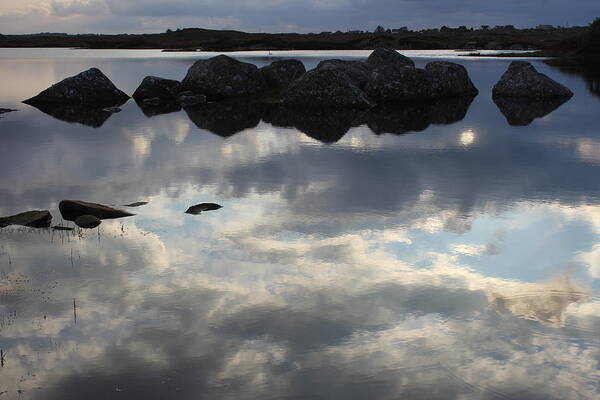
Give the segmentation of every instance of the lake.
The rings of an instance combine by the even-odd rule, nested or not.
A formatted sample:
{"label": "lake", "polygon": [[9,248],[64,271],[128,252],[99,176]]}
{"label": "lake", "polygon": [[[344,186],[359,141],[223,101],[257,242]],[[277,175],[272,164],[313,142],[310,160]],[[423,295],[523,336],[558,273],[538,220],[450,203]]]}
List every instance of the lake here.
{"label": "lake", "polygon": [[[452,101],[384,108],[364,114],[337,112],[282,114],[247,103],[213,104],[203,108],[148,116],[130,99],[117,114],[56,110],[46,113],[20,102],[58,81],[95,65],[130,96],[146,74],[181,80],[194,61],[212,54],[112,50],[0,49],[0,107],[19,109],[0,116],[0,216],[34,209],[51,210],[54,224],[74,225],[61,219],[57,203],[67,198],[113,205],[137,215],[104,222],[97,229],[65,231],[11,226],[0,230],[0,399],[530,399],[600,399],[600,96],[597,76],[551,67],[540,60],[532,60],[537,69],[570,88],[576,95],[564,104],[494,104],[490,90],[512,60],[497,58],[469,58],[453,51],[406,51],[420,67],[432,60],[450,60],[465,65],[480,93],[472,102]],[[325,58],[364,59],[369,51],[329,52],[243,52],[231,56],[262,66],[282,57],[301,58],[308,70]],[[224,208],[195,215],[185,214],[187,207],[204,202],[218,203]],[[139,207],[121,206],[134,202],[149,202]]]}

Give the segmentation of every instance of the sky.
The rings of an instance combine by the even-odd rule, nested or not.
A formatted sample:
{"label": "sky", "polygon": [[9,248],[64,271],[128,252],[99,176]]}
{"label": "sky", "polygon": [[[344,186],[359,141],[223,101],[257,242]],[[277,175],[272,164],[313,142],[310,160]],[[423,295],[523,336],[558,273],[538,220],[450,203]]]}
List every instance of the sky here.
{"label": "sky", "polygon": [[514,25],[520,27],[529,27],[541,24],[550,24],[564,26],[587,25],[600,14],[600,3],[596,0],[575,0],[568,2],[561,0],[315,0],[1,0],[0,5],[0,33],[9,34],[44,32],[90,33],[147,33],[187,27],[199,27],[211,29],[234,29],[251,32],[314,32],[357,29],[372,30],[379,24],[387,28],[407,26],[412,29],[446,26]]}

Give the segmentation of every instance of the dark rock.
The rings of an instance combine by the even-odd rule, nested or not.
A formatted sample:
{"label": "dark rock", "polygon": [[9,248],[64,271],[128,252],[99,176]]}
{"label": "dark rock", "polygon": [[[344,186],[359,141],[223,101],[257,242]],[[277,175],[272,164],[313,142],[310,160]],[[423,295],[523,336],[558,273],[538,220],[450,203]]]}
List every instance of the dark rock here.
{"label": "dark rock", "polygon": [[369,76],[373,69],[374,68],[364,62],[358,61],[341,60],[337,59],[332,59],[330,60],[323,60],[317,65],[316,69],[324,69],[322,68],[334,69],[344,74],[353,84],[362,89],[366,84],[368,82]]}
{"label": "dark rock", "polygon": [[535,119],[543,117],[551,113],[570,99],[563,97],[559,97],[539,99],[521,98],[515,98],[498,96],[494,96],[493,100],[510,125],[513,126],[525,126],[531,124]]}
{"label": "dark rock", "polygon": [[2,228],[11,225],[17,225],[38,228],[46,228],[51,226],[52,216],[49,211],[45,210],[41,211],[37,210],[25,212],[11,216],[5,217],[0,217],[0,228]]}
{"label": "dark rock", "polygon": [[190,91],[186,91],[178,94],[176,99],[178,104],[182,107],[186,108],[187,107],[191,107],[206,103],[207,99],[205,95],[201,94],[195,94]]}
{"label": "dark rock", "polygon": [[287,59],[285,60],[279,60],[274,62],[269,65],[262,68],[260,70],[269,88],[276,88],[285,87],[305,73],[306,69],[301,61],[293,59]]}
{"label": "dark rock", "polygon": [[156,104],[174,102],[176,98],[177,94],[180,90],[180,82],[175,80],[161,78],[153,76],[147,76],[142,81],[132,96],[136,102],[141,102],[148,99],[152,99]]}
{"label": "dark rock", "polygon": [[533,98],[543,98],[562,97],[569,98],[574,95],[569,89],[543,74],[539,73],[531,63],[524,61],[513,61],[493,89],[493,96]]}
{"label": "dark rock", "polygon": [[16,111],[18,111],[14,109],[0,108],[0,114],[2,114]]}
{"label": "dark rock", "polygon": [[229,137],[243,130],[256,127],[260,123],[262,112],[262,104],[237,100],[216,102],[184,109],[190,119],[198,128],[209,131],[223,137]]}
{"label": "dark rock", "polygon": [[86,215],[91,215],[101,219],[112,219],[133,216],[134,214],[121,210],[115,209],[104,205],[76,200],[64,200],[59,203],[59,209],[64,219],[70,221],[75,221],[79,216]]}
{"label": "dark rock", "polygon": [[216,210],[222,208],[222,206],[218,204],[212,203],[200,203],[202,204],[195,205],[188,208],[185,213],[195,215],[197,215],[204,211],[209,211]]}
{"label": "dark rock", "polygon": [[100,127],[111,117],[112,113],[104,110],[103,108],[92,105],[71,103],[64,104],[54,103],[48,103],[44,104],[35,104],[34,107],[35,107],[44,113],[60,120],[71,123],[76,123],[95,128]]}
{"label": "dark rock", "polygon": [[437,61],[428,63],[425,69],[428,73],[429,79],[432,86],[433,93],[435,97],[477,96],[478,90],[469,77],[468,73],[464,66],[450,62]]}
{"label": "dark rock", "polygon": [[96,216],[90,215],[82,215],[78,217],[77,217],[74,222],[78,226],[85,229],[91,229],[95,228],[100,225],[102,221],[98,218]]}
{"label": "dark rock", "polygon": [[262,92],[266,89],[266,83],[263,76],[255,65],[238,61],[230,57],[224,55],[220,55],[209,59],[196,61],[189,69],[186,76],[182,82],[182,86],[183,90],[189,90],[197,94],[205,94],[209,100],[248,95],[255,95]]}
{"label": "dark rock", "polygon": [[52,226],[53,231],[54,230],[61,231],[71,231],[75,229],[72,227],[63,226],[55,225],[56,226]]}
{"label": "dark rock", "polygon": [[371,108],[374,104],[361,90],[348,79],[346,75],[336,70],[327,68],[310,70],[300,78],[293,82],[284,93],[283,98],[283,103],[289,105],[319,107],[343,107],[359,109]]}
{"label": "dark rock", "polygon": [[129,96],[115,87],[113,83],[97,68],[92,68],[77,75],[67,78],[36,95],[36,96],[24,101],[24,103],[32,105],[55,103],[67,103],[92,104],[101,107],[108,107],[122,104],[129,99]]}
{"label": "dark rock", "polygon": [[362,113],[356,110],[347,108],[324,108],[289,106],[279,106],[270,108],[263,116],[264,121],[274,126],[294,128],[314,139],[326,144],[334,143],[340,140],[348,131],[352,127],[361,125],[361,117]]}
{"label": "dark rock", "polygon": [[124,205],[126,207],[139,207],[148,204],[148,202],[147,202],[141,201],[143,202],[136,202]]}
{"label": "dark rock", "polygon": [[372,73],[368,82],[364,89],[366,94],[377,103],[398,102],[407,101],[432,99],[436,95],[430,80],[429,75],[424,69],[411,68],[381,67],[376,70]]}
{"label": "dark rock", "polygon": [[366,63],[373,68],[391,67],[398,68],[411,67],[415,67],[414,62],[409,58],[399,53],[393,49],[380,47],[375,49],[367,59]]}

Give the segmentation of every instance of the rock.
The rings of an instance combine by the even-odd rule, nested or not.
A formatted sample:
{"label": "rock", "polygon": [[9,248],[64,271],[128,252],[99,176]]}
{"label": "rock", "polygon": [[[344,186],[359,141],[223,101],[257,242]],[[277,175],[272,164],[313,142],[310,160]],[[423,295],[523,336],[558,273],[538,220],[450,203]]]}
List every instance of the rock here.
{"label": "rock", "polygon": [[108,107],[122,104],[129,99],[128,95],[116,88],[114,84],[97,68],[92,68],[77,75],[67,78],[45,90],[33,97],[24,101],[24,103],[32,105],[52,103],[68,103],[91,104],[101,107]]}
{"label": "rock", "polygon": [[568,98],[572,97],[573,93],[567,88],[543,74],[539,73],[531,63],[524,61],[513,61],[493,89],[493,97],[501,96],[508,97],[539,98],[563,97]]}
{"label": "rock", "polygon": [[100,225],[102,221],[98,218],[96,216],[90,215],[82,215],[78,217],[77,217],[74,222],[78,226],[85,229],[91,229],[95,228]]}
{"label": "rock", "polygon": [[71,231],[75,229],[71,227],[70,227],[55,225],[56,226],[52,226],[53,231],[54,230],[63,231]]}
{"label": "rock", "polygon": [[551,113],[558,108],[569,99],[565,97],[559,97],[538,99],[522,98],[513,98],[509,97],[495,96],[493,100],[510,125],[513,126],[526,126],[530,124],[536,119],[541,118]]}
{"label": "rock", "polygon": [[220,55],[209,59],[197,61],[191,66],[182,82],[182,86],[183,90],[189,90],[196,94],[205,94],[209,100],[248,95],[255,95],[262,92],[266,89],[266,83],[263,76],[255,65],[238,61],[230,57],[224,55]]}
{"label": "rock", "polygon": [[86,215],[91,215],[101,219],[112,219],[133,216],[134,214],[121,210],[115,209],[104,205],[76,200],[64,200],[59,203],[59,209],[64,219],[70,221],[75,221],[79,216]]}
{"label": "rock", "polygon": [[49,211],[45,210],[34,210],[25,212],[11,216],[5,217],[0,217],[0,228],[2,228],[11,225],[18,225],[37,228],[46,228],[51,226],[52,216]]}
{"label": "rock", "polygon": [[366,84],[368,82],[369,76],[373,69],[373,67],[361,61],[352,61],[346,60],[333,59],[329,60],[323,60],[317,65],[316,69],[321,69],[325,68],[334,69],[344,74],[353,84],[362,89]]}
{"label": "rock", "polygon": [[391,66],[397,68],[411,67],[415,67],[414,62],[409,58],[399,53],[393,49],[380,47],[375,49],[367,59],[366,63],[373,68],[378,68]]}
{"label": "rock", "polygon": [[0,114],[2,114],[16,111],[18,111],[14,109],[0,108]]}
{"label": "rock", "polygon": [[378,103],[396,102],[431,99],[435,97],[435,92],[429,78],[429,74],[424,69],[410,68],[398,68],[391,66],[379,68],[372,73],[367,84],[364,89],[365,93],[373,100]]}
{"label": "rock", "polygon": [[306,72],[304,65],[301,61],[293,59],[274,61],[273,63],[260,69],[260,71],[270,88],[278,88],[287,86]]}
{"label": "rock", "polygon": [[111,113],[118,113],[122,111],[122,109],[118,107],[114,106],[115,107],[108,107],[101,109],[104,111]]}
{"label": "rock", "polygon": [[314,107],[343,107],[359,109],[371,108],[374,104],[361,90],[348,79],[346,75],[336,70],[327,68],[310,70],[300,78],[293,82],[284,93],[282,101],[284,105],[302,105]]}
{"label": "rock", "polygon": [[186,91],[178,94],[176,100],[179,105],[184,108],[196,106],[202,104],[206,104],[207,100],[206,96],[202,94],[195,94],[190,91]]}
{"label": "rock", "polygon": [[148,202],[142,201],[140,202],[136,202],[124,205],[126,207],[139,207],[148,204]]}
{"label": "rock", "polygon": [[141,102],[150,99],[156,104],[174,102],[179,91],[181,85],[179,81],[152,76],[146,76],[136,90],[132,96],[136,102]]}
{"label": "rock", "polygon": [[222,206],[218,204],[214,203],[200,203],[202,204],[195,205],[188,208],[185,213],[195,215],[197,215],[204,211],[208,211],[215,210],[222,208]]}
{"label": "rock", "polygon": [[438,61],[428,63],[425,69],[428,73],[429,80],[432,86],[433,93],[435,97],[441,97],[476,96],[479,92],[469,77],[468,73],[464,66],[455,63]]}

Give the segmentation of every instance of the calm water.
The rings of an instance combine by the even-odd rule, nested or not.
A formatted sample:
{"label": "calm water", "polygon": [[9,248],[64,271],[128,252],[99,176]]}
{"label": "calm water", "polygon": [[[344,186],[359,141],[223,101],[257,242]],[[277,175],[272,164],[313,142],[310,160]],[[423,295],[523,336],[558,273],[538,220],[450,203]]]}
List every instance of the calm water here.
{"label": "calm water", "polygon": [[[96,65],[130,95],[146,74],[181,79],[198,53],[0,49],[0,107],[19,109],[0,117],[0,216],[32,209],[50,209],[57,224],[62,221],[56,205],[63,199],[78,199],[116,205],[148,200],[149,204],[132,210],[135,217],[104,222],[98,229],[68,232],[12,227],[0,230],[0,348],[4,357],[0,373],[0,399],[599,399],[600,393],[600,100],[597,78],[552,68],[536,60],[536,68],[572,88],[576,96],[562,104],[494,104],[490,90],[510,62],[504,59],[465,59],[452,52],[408,52],[420,66],[434,58],[451,58],[465,65],[481,94],[472,101],[376,110],[365,115],[289,114],[249,104],[233,104],[147,117],[131,100],[116,114],[53,111],[56,118],[19,102],[65,77]],[[366,57],[368,52],[296,52],[310,69],[323,57]],[[216,201],[224,208],[196,216],[183,214],[189,205]],[[280,56],[239,52],[236,57],[262,65]]]}

